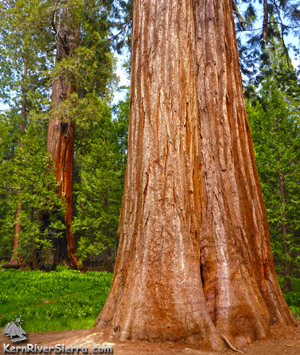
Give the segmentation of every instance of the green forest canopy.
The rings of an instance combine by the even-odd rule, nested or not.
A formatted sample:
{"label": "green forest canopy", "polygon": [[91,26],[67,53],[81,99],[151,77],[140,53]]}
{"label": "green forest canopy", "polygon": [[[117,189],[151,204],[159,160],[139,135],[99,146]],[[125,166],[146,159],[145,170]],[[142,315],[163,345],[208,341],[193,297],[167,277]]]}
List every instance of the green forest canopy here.
{"label": "green forest canopy", "polygon": [[[67,263],[64,217],[67,202],[57,195],[58,183],[55,179],[53,163],[47,150],[47,133],[49,120],[51,116],[51,91],[54,83],[62,78],[74,84],[76,88],[68,98],[63,98],[58,114],[64,123],[74,122],[76,126],[76,136],[74,152],[73,197],[73,219],[72,230],[75,235],[76,252],[82,264],[104,267],[111,271],[117,248],[117,230],[122,198],[126,164],[127,132],[129,113],[129,89],[126,97],[117,105],[112,104],[113,95],[118,89],[114,51],[130,47],[131,15],[131,2],[120,1],[74,0],[62,1],[12,0],[3,2],[0,6],[0,101],[9,106],[0,116],[0,258],[8,262],[11,258],[31,266],[49,270],[59,263]],[[294,53],[298,54],[295,43],[286,44],[286,35],[299,33],[299,1],[269,1],[262,18],[258,17],[261,1],[235,1],[234,6],[241,66],[243,74],[247,109],[254,143],[258,169],[268,214],[272,246],[278,273],[285,276],[287,289],[291,287],[289,280],[294,275],[299,277],[300,245],[300,150],[299,77],[288,52],[288,47],[294,47]],[[80,35],[77,45],[61,61],[55,61],[60,26],[69,41],[72,35],[70,21],[78,24]],[[13,249],[16,233],[20,244]],[[68,15],[60,17],[60,12]]]}

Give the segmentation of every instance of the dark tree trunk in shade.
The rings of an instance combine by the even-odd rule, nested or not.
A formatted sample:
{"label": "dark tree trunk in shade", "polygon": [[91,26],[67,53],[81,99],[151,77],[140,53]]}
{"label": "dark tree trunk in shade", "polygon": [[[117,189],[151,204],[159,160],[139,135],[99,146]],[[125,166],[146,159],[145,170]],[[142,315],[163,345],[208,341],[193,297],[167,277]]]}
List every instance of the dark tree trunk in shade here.
{"label": "dark tree trunk in shade", "polygon": [[268,4],[268,0],[263,0],[263,12],[264,10],[263,19],[263,26],[262,37],[264,44],[266,44],[268,40],[268,21],[269,15]]}
{"label": "dark tree trunk in shade", "polygon": [[[108,272],[113,272],[113,259],[112,250],[110,246],[108,244],[107,246],[103,253],[104,259],[103,265],[103,269]],[[105,189],[104,194],[104,207],[108,212],[109,204],[108,193],[107,189]],[[110,232],[108,227],[106,224],[104,231],[106,239],[109,240],[110,236]]]}
{"label": "dark tree trunk in shade", "polygon": [[[288,234],[288,230],[286,212],[286,199],[285,186],[284,178],[282,172],[279,173],[280,191],[282,207],[282,231],[284,247],[284,252],[285,258],[288,258],[290,253],[289,241]],[[292,290],[291,276],[292,276],[291,268],[290,263],[286,260],[285,259],[284,266],[284,278],[285,276],[284,285],[284,291],[287,292],[291,292]],[[280,165],[280,156],[278,156],[277,161],[278,159],[279,167]]]}
{"label": "dark tree trunk in shade", "polygon": [[[12,251],[12,255],[10,260],[10,264],[13,265],[20,265],[22,261],[21,259],[22,259],[17,250],[20,244],[20,235],[22,228],[22,226],[20,220],[20,216],[23,207],[21,202],[19,200],[18,205],[18,207],[16,212],[16,216],[14,232],[14,237]],[[18,192],[18,196],[20,194],[19,190]]]}
{"label": "dark tree trunk in shade", "polygon": [[151,341],[186,341],[220,350],[225,346],[219,334],[225,335],[236,347],[267,335],[271,323],[297,324],[285,302],[276,277],[270,244],[267,217],[257,173],[253,147],[245,108],[232,11],[231,0],[183,1],[160,0],[152,1],[134,0],[133,5],[132,65],[128,159],[119,229],[120,240],[112,285],[108,299],[95,324],[96,329],[103,328],[112,335],[121,339],[141,339]]}
{"label": "dark tree trunk in shade", "polygon": [[[68,258],[73,266],[78,266],[78,260],[75,254],[75,242],[74,235],[71,231],[71,227],[73,216],[72,198],[73,192],[73,173],[74,153],[75,131],[75,123],[62,117],[60,110],[63,101],[70,98],[70,96],[76,89],[75,81],[71,77],[64,76],[60,76],[53,84],[51,100],[51,119],[49,123],[47,143],[47,150],[50,154],[55,165],[57,182],[59,182],[58,193],[59,196],[65,198],[66,203],[65,222],[67,246]],[[80,28],[72,30],[65,24],[62,33],[56,36],[57,40],[56,57],[56,63],[59,63],[61,60],[74,52],[78,44]],[[65,16],[66,21],[71,21],[67,13]],[[62,16],[62,21],[65,19]]]}

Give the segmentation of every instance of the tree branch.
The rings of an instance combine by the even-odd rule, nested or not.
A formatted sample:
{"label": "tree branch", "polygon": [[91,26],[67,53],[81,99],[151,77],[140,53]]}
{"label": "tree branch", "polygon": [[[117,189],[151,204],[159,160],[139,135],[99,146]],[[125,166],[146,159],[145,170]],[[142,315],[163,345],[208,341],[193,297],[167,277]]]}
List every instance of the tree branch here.
{"label": "tree branch", "polygon": [[55,33],[57,34],[56,21],[56,10],[57,12],[58,5],[61,0],[57,0],[55,4],[55,5],[52,17],[51,24]]}
{"label": "tree branch", "polygon": [[274,1],[274,2],[280,23],[281,27],[281,32],[280,30],[282,42],[284,48],[285,54],[286,52],[287,64],[289,68],[291,64],[289,56],[287,47],[286,47],[284,39],[284,29],[285,25],[283,23],[282,18],[280,12],[280,10],[276,1]]}
{"label": "tree branch", "polygon": [[243,29],[244,30],[246,30],[246,25],[244,20],[238,9],[238,7],[235,1],[233,0],[232,2],[233,12],[236,16],[239,22]]}

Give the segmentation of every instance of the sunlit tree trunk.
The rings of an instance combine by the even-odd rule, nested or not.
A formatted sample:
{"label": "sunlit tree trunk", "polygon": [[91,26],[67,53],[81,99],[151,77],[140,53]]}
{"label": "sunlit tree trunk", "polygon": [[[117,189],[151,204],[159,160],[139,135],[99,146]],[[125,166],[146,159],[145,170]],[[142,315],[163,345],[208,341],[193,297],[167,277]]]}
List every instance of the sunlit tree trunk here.
{"label": "sunlit tree trunk", "polygon": [[233,18],[231,0],[184,1],[159,0],[153,1],[135,0],[133,4],[132,65],[128,161],[119,229],[120,241],[111,290],[108,299],[95,324],[96,328],[104,328],[111,334],[121,339],[143,339],[151,341],[182,340],[221,349],[224,345],[220,335],[225,335],[236,347],[267,335],[269,327],[273,323],[296,324],[294,319],[284,300],[276,277],[270,243],[266,213],[258,178],[252,142],[245,109]]}
{"label": "sunlit tree trunk", "polygon": [[254,152],[243,96],[243,90],[230,1],[197,1],[196,7],[197,61],[198,100],[204,183],[204,192],[201,199],[201,267],[207,308],[219,333],[226,334],[238,345],[266,336],[270,324],[279,323],[294,325],[295,321],[283,298],[276,276],[271,248],[266,212],[257,172]]}
{"label": "sunlit tree trunk", "polygon": [[[75,254],[75,244],[74,235],[71,230],[71,226],[73,217],[72,197],[73,193],[73,175],[74,153],[75,129],[75,123],[67,119],[61,111],[62,104],[65,100],[69,99],[71,94],[76,91],[76,86],[73,79],[66,75],[62,75],[54,81],[52,89],[51,104],[51,119],[49,123],[47,143],[47,150],[50,154],[54,162],[56,171],[56,179],[59,184],[58,191],[59,196],[65,198],[66,203],[65,222],[68,258],[73,266],[78,266],[78,260]],[[56,63],[73,54],[78,44],[79,39],[80,27],[74,30],[70,27],[70,16],[66,10],[60,10],[59,27],[54,26],[56,33]]]}

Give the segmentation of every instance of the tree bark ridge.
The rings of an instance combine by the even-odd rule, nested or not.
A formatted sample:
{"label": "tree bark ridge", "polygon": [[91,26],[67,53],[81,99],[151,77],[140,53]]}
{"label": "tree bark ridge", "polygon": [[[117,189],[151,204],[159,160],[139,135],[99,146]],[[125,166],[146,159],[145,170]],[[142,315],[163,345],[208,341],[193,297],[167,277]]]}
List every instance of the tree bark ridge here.
{"label": "tree bark ridge", "polygon": [[243,91],[236,45],[231,1],[206,0],[156,1],[134,0],[131,89],[128,159],[119,229],[120,241],[112,286],[108,299],[95,324],[99,328],[105,328],[114,336],[124,339],[143,339],[153,341],[178,341],[195,342],[217,349],[223,348],[224,344],[219,334],[226,336],[237,347],[266,335],[270,324],[276,322],[290,324],[296,323],[283,299],[276,277],[269,240],[267,219],[255,164],[255,158],[243,98]]}
{"label": "tree bark ridge", "polygon": [[195,31],[191,1],[183,1],[178,5],[169,0],[152,3],[141,1],[137,2],[134,14],[134,27],[132,47],[133,53],[132,69],[131,118],[129,131],[128,162],[122,211],[119,231],[120,241],[115,269],[118,270],[114,279],[109,299],[97,323],[103,325],[110,323],[114,333],[122,339],[130,338],[147,339],[154,341],[187,339],[213,345],[217,349],[223,348],[223,343],[214,328],[206,309],[200,274],[199,213],[197,219],[195,211],[200,188],[199,179],[200,174],[198,117],[195,74]]}
{"label": "tree bark ridge", "polygon": [[253,146],[243,98],[243,90],[236,42],[232,40],[235,36],[235,31],[230,0],[221,2],[209,1],[195,1],[196,20],[198,101],[200,124],[201,147],[203,166],[202,173],[205,177],[205,194],[202,199],[201,246],[201,264],[204,282],[204,291],[209,312],[218,332],[228,336],[238,346],[266,335],[270,324],[276,323],[295,324],[294,319],[283,298],[275,272],[272,253],[269,240],[267,217],[257,172]]}

